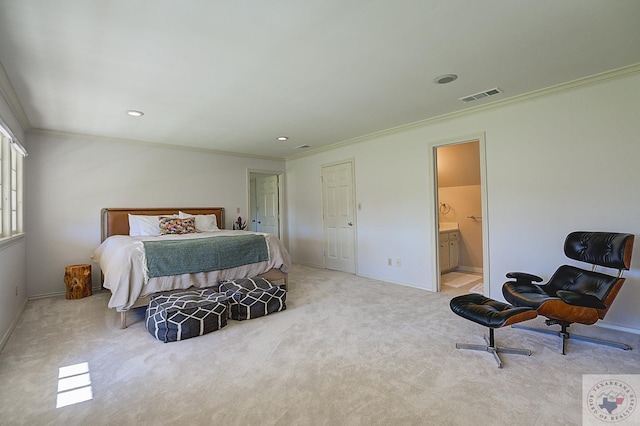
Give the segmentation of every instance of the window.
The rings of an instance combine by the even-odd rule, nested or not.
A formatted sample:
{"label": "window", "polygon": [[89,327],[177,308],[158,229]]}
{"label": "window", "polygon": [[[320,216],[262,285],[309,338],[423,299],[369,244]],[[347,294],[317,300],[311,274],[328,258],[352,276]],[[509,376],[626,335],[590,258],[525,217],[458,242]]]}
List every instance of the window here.
{"label": "window", "polygon": [[11,181],[11,231],[13,235],[21,231],[18,221],[18,211],[22,209],[18,208],[21,204],[21,197],[18,196],[18,189],[20,181],[18,170],[21,169],[18,165],[22,157],[15,150],[11,150]]}
{"label": "window", "polygon": [[5,127],[0,125],[0,236],[0,240],[24,233],[23,224],[23,163],[26,152],[23,148]]}
{"label": "window", "polygon": [[4,202],[4,194],[3,187],[7,186],[2,184],[5,180],[3,170],[4,157],[6,157],[5,150],[8,151],[8,144],[5,140],[4,134],[0,133],[0,197],[2,197],[0,200],[0,238],[4,237],[3,224],[4,220],[3,219],[4,216],[3,212]]}

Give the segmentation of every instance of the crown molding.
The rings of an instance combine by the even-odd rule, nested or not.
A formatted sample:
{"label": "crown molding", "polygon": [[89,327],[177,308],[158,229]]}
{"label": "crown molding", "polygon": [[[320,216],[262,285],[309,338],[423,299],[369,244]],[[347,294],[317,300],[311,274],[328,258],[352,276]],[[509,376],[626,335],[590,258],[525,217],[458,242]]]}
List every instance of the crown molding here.
{"label": "crown molding", "polygon": [[52,130],[45,129],[31,128],[28,133],[33,133],[56,136],[80,138],[97,141],[108,142],[117,142],[127,144],[132,144],[145,146],[155,148],[161,148],[206,153],[227,156],[258,159],[276,161],[284,161],[284,158],[251,154],[247,154],[227,151],[188,146],[169,144],[122,138],[109,137],[78,133]]}
{"label": "crown molding", "polygon": [[30,130],[31,126],[27,116],[17,96],[2,64],[0,64],[0,94],[4,99],[8,105],[11,111],[18,121],[23,131]]}
{"label": "crown molding", "polygon": [[592,76],[586,77],[501,100],[430,118],[368,134],[294,155],[285,157],[285,162],[333,150],[339,148],[371,140],[377,138],[427,126],[484,111],[494,109],[512,104],[524,102],[542,97],[601,83],[640,73],[640,63],[612,70]]}

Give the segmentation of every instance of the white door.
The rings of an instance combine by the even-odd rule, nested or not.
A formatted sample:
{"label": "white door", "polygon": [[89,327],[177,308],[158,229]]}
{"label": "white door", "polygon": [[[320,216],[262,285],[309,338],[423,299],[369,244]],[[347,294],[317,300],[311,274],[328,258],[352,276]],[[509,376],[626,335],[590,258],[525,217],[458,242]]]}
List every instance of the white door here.
{"label": "white door", "polygon": [[249,214],[251,219],[251,221],[249,230],[253,231],[258,232],[258,211],[256,195],[256,178],[250,178],[250,187],[249,185],[250,190],[249,194],[250,200]]}
{"label": "white door", "polygon": [[269,233],[279,237],[279,208],[278,185],[278,175],[262,177],[256,177],[257,220],[256,230],[260,232]]}
{"label": "white door", "polygon": [[335,165],[323,167],[322,172],[323,218],[324,242],[324,256],[326,268],[351,273],[356,273],[355,250],[355,226],[353,168],[352,161]]}

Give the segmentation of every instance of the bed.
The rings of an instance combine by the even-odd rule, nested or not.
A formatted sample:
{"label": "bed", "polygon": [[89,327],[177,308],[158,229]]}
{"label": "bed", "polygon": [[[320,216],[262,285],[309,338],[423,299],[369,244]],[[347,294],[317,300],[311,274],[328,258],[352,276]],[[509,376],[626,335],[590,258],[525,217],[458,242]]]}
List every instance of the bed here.
{"label": "bed", "polygon": [[[126,314],[128,310],[147,305],[153,294],[174,292],[192,288],[205,288],[215,286],[220,280],[262,276],[273,282],[281,282],[288,287],[288,272],[291,265],[290,256],[280,240],[273,235],[246,231],[224,230],[224,208],[104,208],[101,213],[101,244],[93,251],[92,259],[101,267],[103,287],[112,291],[108,306],[121,314],[121,327],[126,329]],[[162,258],[171,264],[171,259],[181,259],[173,252],[167,257],[168,250],[182,250],[195,244],[199,246],[198,250],[210,250],[235,254],[223,263],[207,270],[193,269],[194,265],[173,265],[179,269],[163,268]],[[141,231],[144,224],[153,222],[153,218],[162,218],[162,225],[170,231],[165,235],[153,235]],[[196,224],[197,233],[187,227],[187,232],[170,233],[174,224]],[[245,244],[249,242],[262,244],[252,257],[242,258],[242,253],[251,252]],[[209,256],[199,254],[188,258],[207,262]],[[193,217],[194,223],[182,219]],[[222,243],[225,250],[216,249]],[[151,264],[151,257],[159,264]],[[182,220],[172,220],[168,218],[178,218]]]}

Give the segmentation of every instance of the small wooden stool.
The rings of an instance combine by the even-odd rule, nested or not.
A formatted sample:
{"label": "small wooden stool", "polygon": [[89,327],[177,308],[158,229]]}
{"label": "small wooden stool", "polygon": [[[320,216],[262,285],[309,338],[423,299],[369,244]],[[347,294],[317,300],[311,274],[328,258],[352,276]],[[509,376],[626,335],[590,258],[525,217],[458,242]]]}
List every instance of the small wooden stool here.
{"label": "small wooden stool", "polygon": [[91,268],[91,264],[79,264],[75,265],[70,265],[65,267],[64,281],[66,285],[66,299],[78,299],[92,295]]}

